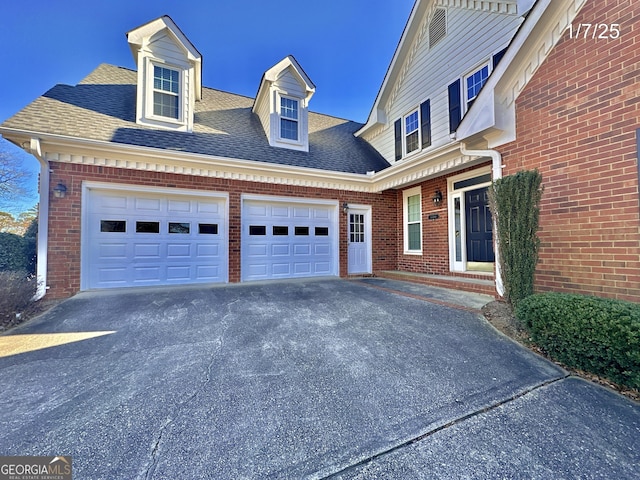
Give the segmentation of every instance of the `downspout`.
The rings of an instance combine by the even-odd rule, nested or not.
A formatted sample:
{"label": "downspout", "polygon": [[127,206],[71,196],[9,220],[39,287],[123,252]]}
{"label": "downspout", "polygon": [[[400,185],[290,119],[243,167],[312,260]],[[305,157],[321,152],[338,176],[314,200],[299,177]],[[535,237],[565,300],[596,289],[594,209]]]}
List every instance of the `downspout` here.
{"label": "downspout", "polygon": [[48,161],[43,158],[40,139],[36,138],[31,138],[29,146],[25,149],[39,161],[40,165],[39,190],[38,232],[37,241],[37,264],[36,269],[37,289],[34,299],[38,300],[45,296],[47,288],[47,267],[48,233],[49,199],[50,170]]}
{"label": "downspout", "polygon": [[[490,149],[486,150],[467,150],[465,142],[460,142],[460,150],[463,155],[468,156],[490,157],[492,160],[492,180],[495,181],[502,178],[502,156],[498,151]],[[494,247],[496,262],[496,275],[495,280],[497,294],[504,297],[504,286],[500,269],[499,257],[500,253],[497,235],[494,236]],[[494,227],[493,231],[497,232],[494,218]]]}

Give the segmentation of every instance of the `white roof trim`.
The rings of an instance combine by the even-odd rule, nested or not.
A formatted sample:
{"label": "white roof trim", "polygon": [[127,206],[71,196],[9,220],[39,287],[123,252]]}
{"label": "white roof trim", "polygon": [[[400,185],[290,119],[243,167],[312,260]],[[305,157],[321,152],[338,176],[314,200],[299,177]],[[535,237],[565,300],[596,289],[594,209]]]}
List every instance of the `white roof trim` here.
{"label": "white roof trim", "polygon": [[462,120],[456,133],[456,140],[462,141],[474,136],[483,136],[488,143],[490,149],[515,140],[515,101],[543,62],[548,56],[587,0],[538,0],[512,41],[500,63],[488,79],[472,106]]}
{"label": "white roof trim", "polygon": [[159,32],[166,29],[175,40],[184,50],[189,61],[193,63],[195,70],[195,77],[196,83],[195,87],[196,99],[199,100],[202,98],[202,56],[196,48],[188,39],[172,19],[169,16],[165,15],[134,29],[126,33],[129,44],[135,61],[138,62],[138,52],[149,38]]}
{"label": "white roof trim", "polygon": [[312,97],[316,89],[315,85],[308,76],[297,61],[292,55],[289,55],[266,71],[263,75],[254,102],[253,111],[255,112],[263,91],[279,78],[277,77],[286,69],[290,67],[305,88],[307,101]]}

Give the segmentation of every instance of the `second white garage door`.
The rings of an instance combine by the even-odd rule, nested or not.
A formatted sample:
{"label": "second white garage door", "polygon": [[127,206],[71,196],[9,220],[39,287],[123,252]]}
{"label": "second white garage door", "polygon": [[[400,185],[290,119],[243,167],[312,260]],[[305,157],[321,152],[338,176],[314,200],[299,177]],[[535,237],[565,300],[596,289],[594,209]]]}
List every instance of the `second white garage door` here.
{"label": "second white garage door", "polygon": [[242,249],[241,276],[243,281],[284,278],[323,276],[335,276],[339,274],[338,234],[337,218],[338,207],[336,201],[313,201],[302,199],[275,199],[271,197],[254,197],[245,196],[242,200]]}

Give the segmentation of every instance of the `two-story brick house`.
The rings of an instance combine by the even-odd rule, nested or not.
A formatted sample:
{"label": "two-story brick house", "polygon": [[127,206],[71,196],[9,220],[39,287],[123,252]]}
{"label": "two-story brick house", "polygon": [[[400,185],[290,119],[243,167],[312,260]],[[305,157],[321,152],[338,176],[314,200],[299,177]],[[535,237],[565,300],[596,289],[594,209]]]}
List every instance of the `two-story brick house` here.
{"label": "two-story brick house", "polygon": [[[637,147],[637,66],[633,52],[637,26],[631,2],[618,1],[605,13],[594,0],[465,1],[417,0],[365,125],[312,112],[315,83],[291,55],[257,78],[255,100],[201,86],[202,55],[168,16],[129,31],[127,38],[138,67],[135,71],[102,64],[76,86],[58,85],[0,126],[1,135],[35,155],[42,164],[38,271],[52,295],[62,297],[85,289],[364,274],[388,275],[485,292],[501,291],[486,191],[492,180],[524,168],[540,168],[546,190],[541,215],[543,246],[537,280],[538,288],[578,291],[640,300]],[[595,43],[577,37],[568,25],[590,22],[608,25],[609,38]],[[585,75],[592,54],[600,59],[597,77]]]}

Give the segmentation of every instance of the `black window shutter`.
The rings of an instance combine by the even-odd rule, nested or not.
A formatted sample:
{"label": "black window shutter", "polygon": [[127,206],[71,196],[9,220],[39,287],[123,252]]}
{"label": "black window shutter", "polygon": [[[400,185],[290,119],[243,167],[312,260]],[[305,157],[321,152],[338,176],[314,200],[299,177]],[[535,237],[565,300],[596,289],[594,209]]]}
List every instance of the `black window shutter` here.
{"label": "black window shutter", "polygon": [[497,53],[493,56],[493,67],[495,70],[495,68],[503,57],[506,52],[507,48],[504,49]]}
{"label": "black window shutter", "polygon": [[450,133],[454,133],[457,129],[460,123],[462,114],[461,95],[461,82],[459,78],[458,80],[449,85],[448,89],[449,111],[449,119]]}
{"label": "black window shutter", "polygon": [[422,148],[425,148],[431,146],[431,127],[430,104],[430,99],[420,105],[421,130],[422,142]]}
{"label": "black window shutter", "polygon": [[395,160],[400,160],[402,157],[403,148],[402,147],[402,123],[400,118],[394,123],[395,139]]}

